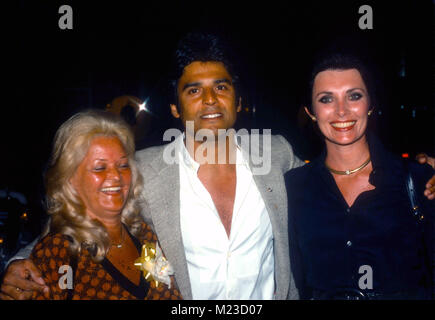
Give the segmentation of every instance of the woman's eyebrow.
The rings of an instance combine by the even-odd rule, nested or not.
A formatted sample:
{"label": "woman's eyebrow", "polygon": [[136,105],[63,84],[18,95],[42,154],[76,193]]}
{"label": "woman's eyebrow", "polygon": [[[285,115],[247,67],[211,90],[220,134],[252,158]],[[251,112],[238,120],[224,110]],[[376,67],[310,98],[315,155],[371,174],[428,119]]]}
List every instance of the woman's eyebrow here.
{"label": "woman's eyebrow", "polygon": [[352,88],[346,91],[347,93],[350,92],[354,91],[355,90],[360,90],[364,92],[366,92],[366,90],[362,88],[358,87],[354,87],[356,88]]}
{"label": "woman's eyebrow", "polygon": [[316,97],[322,94],[334,94],[331,92],[327,91],[324,91],[317,93],[315,97]]}

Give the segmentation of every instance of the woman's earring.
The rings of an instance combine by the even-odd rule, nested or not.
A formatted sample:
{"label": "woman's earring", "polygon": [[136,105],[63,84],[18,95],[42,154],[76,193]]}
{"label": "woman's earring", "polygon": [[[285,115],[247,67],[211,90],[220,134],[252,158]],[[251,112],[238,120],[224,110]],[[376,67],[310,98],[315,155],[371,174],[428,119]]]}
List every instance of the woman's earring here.
{"label": "woman's earring", "polygon": [[368,116],[370,116],[372,114],[373,110],[374,109],[368,111]]}
{"label": "woman's earring", "polygon": [[315,116],[311,116],[311,118],[314,122],[318,120],[317,119]]}

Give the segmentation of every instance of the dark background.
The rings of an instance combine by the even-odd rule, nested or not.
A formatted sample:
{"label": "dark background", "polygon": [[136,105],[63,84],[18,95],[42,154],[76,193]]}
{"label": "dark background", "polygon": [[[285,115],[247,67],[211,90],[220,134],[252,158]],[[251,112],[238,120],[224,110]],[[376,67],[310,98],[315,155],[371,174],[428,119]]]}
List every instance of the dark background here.
{"label": "dark background", "polygon": [[[175,126],[169,112],[166,88],[171,56],[178,40],[186,31],[199,30],[218,31],[231,40],[238,55],[238,65],[241,74],[243,106],[247,108],[240,116],[239,128],[272,128],[272,133],[284,135],[294,147],[296,154],[305,160],[313,159],[319,152],[321,144],[304,116],[299,113],[306,81],[307,69],[315,52],[333,42],[340,40],[374,61],[379,97],[372,120],[372,126],[387,147],[397,154],[407,153],[412,157],[420,151],[435,155],[434,70],[434,7],[432,1],[406,1],[402,2],[372,1],[262,1],[256,2],[218,1],[142,1],[138,2],[124,1],[108,2],[92,1],[29,1],[17,0],[13,9],[4,13],[14,18],[7,27],[3,47],[8,56],[3,61],[4,67],[12,72],[3,75],[9,86],[3,94],[2,138],[1,155],[0,187],[21,192],[28,198],[29,225],[36,227],[43,211],[41,203],[43,193],[42,174],[49,155],[54,134],[60,124],[73,114],[86,108],[103,108],[115,97],[127,94],[148,100],[148,106],[154,114],[149,135],[138,148],[162,143],[161,138],[164,130]],[[358,8],[365,4],[372,5],[374,30],[360,30]],[[67,4],[73,8],[73,30],[59,30],[59,6]]]}

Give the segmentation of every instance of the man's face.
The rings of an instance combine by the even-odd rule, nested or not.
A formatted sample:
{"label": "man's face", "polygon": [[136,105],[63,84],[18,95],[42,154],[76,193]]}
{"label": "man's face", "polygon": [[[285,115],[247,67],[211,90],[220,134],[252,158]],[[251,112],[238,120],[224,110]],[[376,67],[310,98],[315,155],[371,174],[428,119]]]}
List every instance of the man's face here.
{"label": "man's face", "polygon": [[235,89],[230,76],[223,63],[219,62],[203,62],[195,61],[185,67],[183,73],[178,82],[177,88],[179,108],[175,105],[171,105],[171,111],[174,117],[181,118],[183,124],[186,128],[186,121],[194,121],[194,133],[201,129],[210,129],[217,135],[217,129],[227,129],[232,128],[236,120],[236,115],[241,109],[240,100],[236,107],[235,94]]}

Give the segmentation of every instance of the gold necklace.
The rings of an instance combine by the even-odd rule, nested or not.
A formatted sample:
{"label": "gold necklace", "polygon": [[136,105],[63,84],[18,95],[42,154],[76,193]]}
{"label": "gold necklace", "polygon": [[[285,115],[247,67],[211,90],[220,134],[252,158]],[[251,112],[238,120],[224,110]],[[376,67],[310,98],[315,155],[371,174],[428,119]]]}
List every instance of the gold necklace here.
{"label": "gold necklace", "polygon": [[357,172],[365,167],[371,162],[370,156],[362,165],[355,169],[351,170],[347,170],[343,171],[335,170],[329,167],[325,161],[325,166],[333,173],[341,175],[349,175],[354,173]]}
{"label": "gold necklace", "polygon": [[111,244],[111,246],[113,246],[117,248],[122,248],[122,247],[124,240],[124,229],[122,225],[121,227],[121,242],[118,244]]}

